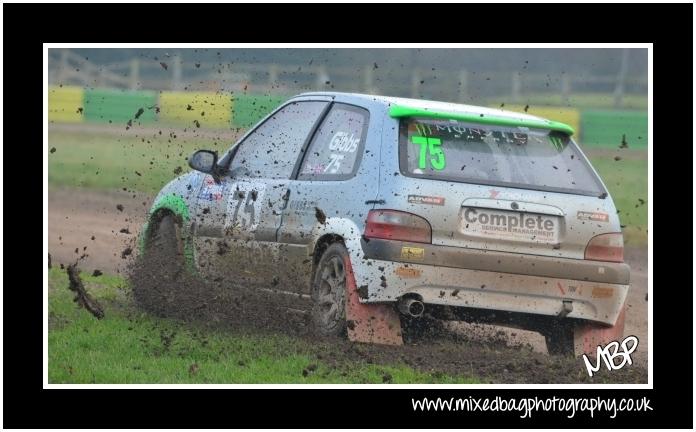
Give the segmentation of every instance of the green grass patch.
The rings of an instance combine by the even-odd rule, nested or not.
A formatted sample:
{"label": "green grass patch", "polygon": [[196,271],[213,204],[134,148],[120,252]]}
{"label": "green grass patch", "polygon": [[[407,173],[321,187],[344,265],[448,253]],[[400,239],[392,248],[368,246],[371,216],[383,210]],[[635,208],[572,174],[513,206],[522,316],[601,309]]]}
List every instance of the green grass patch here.
{"label": "green grass patch", "polygon": [[237,127],[248,128],[254,125],[264,117],[283,103],[290,96],[255,95],[245,94],[233,95],[232,124]]}
{"label": "green grass patch", "polygon": [[648,142],[648,113],[644,111],[612,110],[583,110],[581,114],[579,142],[586,148],[616,148],[625,141],[629,148],[647,150]]}
{"label": "green grass patch", "polygon": [[[621,224],[625,226],[623,230],[626,245],[639,245],[647,244],[648,236],[647,230],[648,226],[648,159],[624,159],[616,161],[611,157],[590,157],[591,162],[600,175],[611,195],[618,211]],[[644,200],[643,205],[639,199]]]}
{"label": "green grass patch", "polygon": [[170,136],[165,133],[138,137],[99,133],[82,133],[50,131],[49,136],[49,147],[57,150],[48,156],[48,184],[59,186],[76,186],[103,189],[115,189],[126,188],[155,194],[167,183],[177,176],[177,172],[184,173],[190,170],[188,166],[188,157],[195,151],[201,149],[217,150],[221,154],[229,149],[233,143],[213,138],[185,138]]}
{"label": "green grass patch", "polygon": [[476,383],[481,381],[470,377],[421,372],[401,364],[382,365],[354,362],[348,367],[341,367],[323,362],[312,353],[317,351],[316,345],[310,346],[308,341],[281,334],[238,334],[230,330],[205,328],[199,325],[152,317],[133,307],[130,302],[128,285],[122,278],[106,275],[95,277],[82,275],[87,290],[105,307],[105,318],[98,320],[74,303],[65,272],[55,268],[49,271],[49,383],[383,383],[386,375],[391,376],[391,383]]}

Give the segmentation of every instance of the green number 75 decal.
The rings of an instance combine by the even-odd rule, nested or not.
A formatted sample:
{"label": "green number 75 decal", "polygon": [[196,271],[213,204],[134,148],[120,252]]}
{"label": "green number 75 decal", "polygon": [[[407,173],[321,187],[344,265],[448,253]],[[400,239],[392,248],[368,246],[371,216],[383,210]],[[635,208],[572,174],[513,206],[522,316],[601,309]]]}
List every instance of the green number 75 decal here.
{"label": "green number 75 decal", "polygon": [[430,155],[430,163],[433,169],[438,170],[444,169],[445,165],[445,155],[443,151],[440,147],[442,143],[439,138],[420,136],[411,136],[411,142],[421,146],[420,150],[419,165],[419,169],[425,169],[427,164],[426,157],[428,152]]}

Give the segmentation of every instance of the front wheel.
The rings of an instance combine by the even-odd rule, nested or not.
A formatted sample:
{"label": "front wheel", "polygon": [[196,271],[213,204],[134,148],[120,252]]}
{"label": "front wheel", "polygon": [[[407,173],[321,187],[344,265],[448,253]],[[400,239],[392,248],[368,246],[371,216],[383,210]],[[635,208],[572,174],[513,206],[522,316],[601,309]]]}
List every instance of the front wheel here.
{"label": "front wheel", "polygon": [[344,245],[336,243],[329,246],[323,253],[315,271],[311,293],[313,303],[311,315],[314,327],[320,334],[335,336],[343,336],[346,331],[346,309],[345,305],[346,297],[346,274],[345,263],[349,256]]}
{"label": "front wheel", "polygon": [[137,302],[146,309],[158,314],[166,314],[175,300],[174,295],[178,284],[185,270],[185,264],[182,238],[179,225],[173,215],[166,214],[160,220],[153,220],[154,225],[152,234],[145,240],[144,253],[136,269],[134,280],[133,293]]}

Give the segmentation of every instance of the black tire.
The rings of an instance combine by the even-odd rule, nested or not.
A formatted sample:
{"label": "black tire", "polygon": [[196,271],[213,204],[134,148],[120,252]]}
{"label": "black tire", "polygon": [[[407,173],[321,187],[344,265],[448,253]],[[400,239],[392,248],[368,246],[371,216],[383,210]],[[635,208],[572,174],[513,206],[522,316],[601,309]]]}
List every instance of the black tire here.
{"label": "black tire", "polygon": [[316,331],[324,335],[335,336],[342,336],[346,334],[346,316],[345,312],[346,290],[346,270],[344,264],[345,260],[349,259],[349,255],[344,245],[335,242],[324,251],[316,267],[311,289],[312,304],[311,317],[313,325]]}
{"label": "black tire", "polygon": [[185,270],[185,263],[183,247],[180,230],[180,226],[174,216],[168,214],[155,221],[154,229],[145,241],[144,253],[139,264],[137,281],[134,285],[134,293],[135,299],[141,306],[150,311],[164,316],[175,301],[176,288]]}
{"label": "black tire", "polygon": [[561,321],[553,320],[548,323],[546,327],[542,330],[542,334],[544,335],[548,352],[551,355],[573,357],[575,354],[574,339],[575,327],[575,323],[567,320]]}

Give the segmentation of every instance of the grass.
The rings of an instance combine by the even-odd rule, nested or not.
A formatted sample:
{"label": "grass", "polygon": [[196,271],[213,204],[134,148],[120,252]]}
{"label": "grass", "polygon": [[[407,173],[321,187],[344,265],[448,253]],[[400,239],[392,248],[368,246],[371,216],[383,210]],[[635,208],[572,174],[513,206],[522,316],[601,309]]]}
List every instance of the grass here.
{"label": "grass", "polygon": [[391,375],[391,383],[476,383],[480,380],[469,377],[424,373],[400,364],[385,365],[353,363],[349,367],[338,367],[323,362],[312,354],[308,342],[280,334],[236,334],[229,330],[213,329],[150,316],[133,307],[130,302],[128,285],[122,278],[106,275],[95,277],[82,274],[87,289],[105,308],[105,318],[98,320],[74,303],[65,272],[54,268],[49,271],[49,332],[48,343],[50,383],[334,383],[383,383],[385,375]]}
{"label": "grass", "polygon": [[[648,159],[623,159],[617,162],[611,157],[590,157],[592,164],[598,172],[609,190],[619,213],[620,223],[626,227],[623,228],[625,245],[646,245],[648,240],[648,208],[647,204],[648,196]],[[640,199],[646,203],[641,205]]]}
{"label": "grass", "polygon": [[188,172],[188,158],[195,151],[199,149],[217,150],[221,154],[233,144],[219,140],[202,138],[175,138],[166,134],[160,135],[156,133],[147,137],[110,135],[101,133],[53,132],[49,133],[49,149],[56,148],[55,152],[49,154],[48,163],[49,185],[78,186],[102,189],[126,188],[151,193],[155,193],[176,175],[175,171]]}

